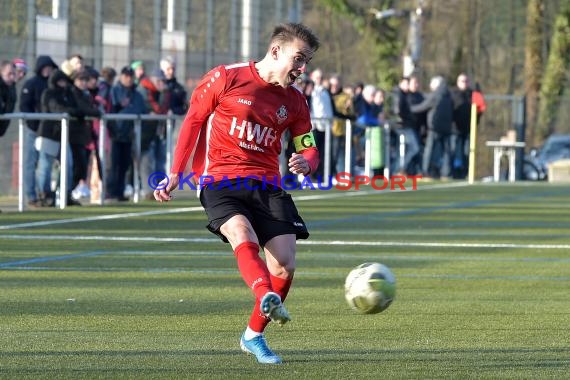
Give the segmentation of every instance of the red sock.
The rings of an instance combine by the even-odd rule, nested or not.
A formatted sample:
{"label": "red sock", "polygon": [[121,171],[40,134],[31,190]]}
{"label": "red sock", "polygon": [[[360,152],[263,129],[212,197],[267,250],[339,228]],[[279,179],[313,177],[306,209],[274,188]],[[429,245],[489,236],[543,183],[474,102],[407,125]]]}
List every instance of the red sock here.
{"label": "red sock", "polygon": [[273,290],[275,292],[280,295],[282,302],[284,302],[288,294],[293,280],[293,276],[290,277],[286,279],[278,277],[276,277],[270,274],[270,279]]}
{"label": "red sock", "polygon": [[[271,320],[266,317],[260,312],[260,300],[256,298],[256,300],[248,325],[253,331],[262,333],[270,321]],[[282,302],[284,302],[292,283],[292,277],[287,279],[276,277],[270,274],[270,278],[273,291],[280,295]]]}
{"label": "red sock", "polygon": [[266,263],[259,257],[259,246],[257,243],[249,242],[244,242],[236,247],[234,251],[237,259],[238,268],[246,284],[253,292],[255,294],[256,300],[260,300],[266,293],[272,291],[271,283]]}

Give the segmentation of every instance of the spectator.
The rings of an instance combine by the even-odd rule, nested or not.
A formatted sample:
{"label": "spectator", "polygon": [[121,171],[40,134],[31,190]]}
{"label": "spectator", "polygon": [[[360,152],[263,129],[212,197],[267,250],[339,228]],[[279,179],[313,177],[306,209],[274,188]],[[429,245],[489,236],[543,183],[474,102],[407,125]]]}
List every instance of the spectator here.
{"label": "spectator", "polygon": [[335,115],[332,126],[332,154],[331,171],[333,176],[344,171],[345,165],[346,130],[346,121],[354,118],[354,114],[352,98],[349,94],[344,91],[341,76],[334,75],[329,78],[330,90],[335,107]]}
{"label": "spectator", "polygon": [[373,102],[376,108],[376,112],[378,112],[378,121],[381,125],[384,122],[385,118],[384,101],[385,103],[385,94],[384,90],[380,89],[377,89],[374,95]]}
{"label": "spectator", "polygon": [[79,115],[77,119],[70,122],[70,130],[69,137],[74,163],[73,168],[72,195],[74,199],[88,198],[90,193],[87,181],[89,154],[87,147],[91,142],[93,138],[92,131],[92,121],[83,119],[86,117],[93,117],[97,118],[101,116],[101,112],[96,106],[89,92],[88,83],[96,74],[86,69],[79,72],[74,72],[72,77],[73,83],[71,90]]}
{"label": "spectator", "polygon": [[145,75],[145,67],[143,61],[139,60],[138,60],[131,63],[131,67],[134,71],[134,83],[137,87],[138,86],[140,82]]}
{"label": "spectator", "polygon": [[[40,192],[40,197],[43,206],[55,206],[55,194],[52,190],[51,183],[52,166],[55,159],[60,159],[61,124],[61,120],[42,120],[38,130],[38,137],[36,140],[36,147],[39,152],[38,177],[37,181]],[[54,70],[50,76],[48,89],[42,94],[41,101],[42,106],[41,111],[45,113],[66,113],[73,117],[81,117],[70,89],[71,83],[67,75],[62,70]],[[72,181],[73,159],[70,147],[68,147],[67,164],[67,171],[68,175],[67,180],[67,205],[81,205],[71,197]],[[71,132],[75,127],[70,124],[70,138],[72,133]]]}
{"label": "spectator", "polygon": [[60,69],[62,71],[71,79],[74,73],[80,72],[84,71],[85,67],[84,66],[83,58],[80,54],[75,54],[70,57],[61,64]]}
{"label": "spectator", "polygon": [[[414,128],[414,119],[410,109],[409,94],[409,77],[402,77],[395,92],[394,109],[394,113],[399,118],[398,127],[395,131],[396,138],[393,145],[393,151],[398,153],[396,155],[397,159],[393,160],[392,172],[407,173],[411,171],[408,167],[414,157],[419,153],[420,149]],[[401,160],[399,149],[401,137],[403,137],[405,144],[405,150],[403,160]]]}
{"label": "spectator", "polygon": [[97,101],[103,105],[104,112],[111,112],[112,108],[111,95],[111,89],[114,83],[117,74],[115,70],[111,67],[104,67],[101,71],[101,80],[98,85]]}
{"label": "spectator", "polygon": [[84,70],[84,60],[82,56],[78,54],[75,54],[70,57],[69,58],[68,60],[72,68],[73,73],[74,72],[80,72]]}
{"label": "spectator", "polygon": [[354,104],[355,116],[356,118],[354,134],[355,156],[355,166],[365,167],[365,134],[366,128],[371,127],[379,126],[379,121],[378,116],[380,111],[374,103],[374,98],[376,91],[375,85],[365,85],[360,95],[360,100],[357,100]]}
{"label": "spectator", "polygon": [[[456,86],[451,92],[453,100],[454,110],[453,118],[454,122],[454,126],[451,137],[451,149],[452,153],[451,168],[453,178],[460,179],[466,179],[469,164],[468,159],[469,141],[471,117],[471,106],[475,99],[484,99],[471,89],[470,79],[466,73],[460,73],[456,81]],[[484,110],[485,101],[477,100],[477,121]]]}
{"label": "spectator", "polygon": [[[13,63],[9,61],[2,61],[0,64],[0,114],[13,113],[17,99],[15,84],[16,78],[15,67]],[[11,120],[0,120],[0,137],[4,135],[10,124]]]}
{"label": "spectator", "polygon": [[394,90],[394,94],[393,111],[394,115],[398,117],[398,121],[401,126],[407,126],[412,125],[412,113],[411,113],[407,96],[409,91],[409,77],[402,77],[399,82],[398,87]]}
{"label": "spectator", "polygon": [[423,174],[438,180],[442,176],[449,176],[449,166],[445,159],[449,157],[449,141],[452,127],[453,117],[453,103],[450,92],[444,78],[440,76],[436,76],[431,79],[430,84],[431,93],[427,94],[423,102],[411,107],[412,112],[427,112],[427,117],[428,131],[424,153],[423,162]]}
{"label": "spectator", "polygon": [[[36,113],[41,112],[42,105],[41,100],[41,96],[48,86],[48,78],[57,66],[50,56],[42,55],[37,57],[35,68],[35,76],[25,81],[20,96],[20,111],[26,113]],[[25,143],[24,172],[24,188],[28,202],[27,203],[29,207],[37,207],[42,206],[41,200],[39,200],[36,187],[36,169],[38,162],[39,155],[34,146],[40,121],[36,120],[27,120],[24,139]]]}
{"label": "spectator", "polygon": [[[424,150],[425,141],[427,133],[427,112],[412,113],[412,118],[413,122],[412,127],[419,146],[419,151],[413,158],[407,169],[409,174],[414,175],[422,173],[422,154]],[[418,76],[412,75],[409,79],[409,85],[408,100],[410,107],[423,102],[424,96],[420,89],[420,82]]]}
{"label": "spectator", "polygon": [[28,70],[28,67],[24,59],[18,58],[14,58],[12,62],[13,63],[15,67],[16,77],[16,82],[20,82],[23,78],[24,79],[27,74]]}
{"label": "spectator", "polygon": [[362,106],[359,104],[364,101],[363,100],[362,92],[364,88],[364,83],[360,82],[357,82],[354,86],[353,103],[353,107],[355,110]]}
{"label": "spectator", "polygon": [[[133,121],[125,120],[122,120],[109,123],[109,130],[112,142],[111,147],[111,168],[107,185],[109,189],[109,198],[124,201],[129,198],[124,197],[125,181],[125,175],[132,161],[131,152],[133,133]],[[128,66],[124,66],[121,71],[118,83],[111,90],[111,94],[112,112],[120,114],[142,114],[146,113],[146,108],[141,94],[137,92],[134,83],[134,70]]]}
{"label": "spectator", "polygon": [[[141,144],[141,154],[140,171],[141,180],[145,184],[152,172],[165,172],[166,160],[165,121],[149,120],[142,123]],[[170,103],[170,92],[165,84],[166,78],[162,70],[156,68],[149,77],[144,77],[139,84],[138,89],[144,99],[146,108],[151,114],[160,115],[166,115],[169,111]],[[146,199],[155,199],[151,191],[145,194]]]}
{"label": "spectator", "polygon": [[332,119],[334,115],[334,109],[331,97],[329,92],[323,85],[323,75],[322,70],[316,69],[311,72],[310,78],[314,83],[314,87],[311,94],[311,103],[310,107],[312,122],[315,133],[315,139],[319,153],[319,161],[321,162],[315,174],[317,176],[322,176],[325,159],[324,155],[325,153],[325,131],[331,128],[332,123]]}
{"label": "spectator", "polygon": [[170,94],[170,103],[169,108],[175,115],[185,115],[188,108],[187,93],[183,86],[177,81],[175,74],[176,66],[173,58],[169,56],[164,58],[160,62],[160,67],[166,79],[165,82]]}

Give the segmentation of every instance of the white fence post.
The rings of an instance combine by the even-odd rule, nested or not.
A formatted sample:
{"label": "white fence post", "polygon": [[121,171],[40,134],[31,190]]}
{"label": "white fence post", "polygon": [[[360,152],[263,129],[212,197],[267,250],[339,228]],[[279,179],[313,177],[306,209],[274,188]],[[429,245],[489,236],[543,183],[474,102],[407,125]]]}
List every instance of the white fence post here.
{"label": "white fence post", "polygon": [[133,165],[133,189],[134,187],[133,202],[138,204],[140,196],[141,182],[139,177],[140,173],[141,145],[142,121],[140,117],[134,121],[135,148],[134,152]]}
{"label": "white fence post", "polygon": [[323,181],[325,188],[329,186],[330,175],[331,171],[331,151],[332,151],[331,147],[332,139],[331,140],[332,119],[325,119],[327,120],[325,132],[325,148],[324,153],[325,159],[323,175],[324,176]]}
{"label": "white fence post", "polygon": [[352,164],[352,124],[350,119],[346,119],[345,124],[345,165],[344,169],[347,173],[351,174]]}
{"label": "white fence post", "polygon": [[99,204],[103,206],[106,195],[105,193],[106,185],[105,187],[106,177],[106,159],[105,144],[107,124],[107,119],[103,116],[100,120],[100,124],[98,140],[98,146],[99,166],[100,164],[99,172],[100,177],[99,186],[99,191],[100,197]]}
{"label": "white fence post", "polygon": [[391,162],[390,157],[390,127],[389,123],[385,122],[383,130],[384,134],[384,140],[383,138],[384,144],[384,177],[386,178],[390,178],[390,166]]}
{"label": "white fence post", "polygon": [[69,174],[67,168],[68,162],[69,128],[68,121],[68,117],[66,114],[61,120],[61,132],[60,163],[60,184],[59,201],[59,205],[60,209],[65,209],[67,202],[67,179]]}
{"label": "white fence post", "polygon": [[19,128],[18,133],[18,145],[19,143],[18,152],[18,159],[19,163],[18,168],[18,211],[23,213],[24,209],[24,154],[25,144],[30,142],[25,141],[25,129],[24,117],[18,119],[18,124]]}
{"label": "white fence post", "polygon": [[172,147],[172,136],[174,123],[174,119],[172,115],[169,115],[169,116],[166,122],[166,161],[165,174],[168,175],[171,167],[172,165],[172,154],[173,156]]}

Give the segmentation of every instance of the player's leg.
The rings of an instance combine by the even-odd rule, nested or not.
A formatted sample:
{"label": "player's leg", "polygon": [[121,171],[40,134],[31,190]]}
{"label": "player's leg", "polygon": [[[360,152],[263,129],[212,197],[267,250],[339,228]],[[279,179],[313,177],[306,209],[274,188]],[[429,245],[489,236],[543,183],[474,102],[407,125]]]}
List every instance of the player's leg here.
{"label": "player's leg", "polygon": [[[259,246],[256,235],[248,219],[242,215],[234,215],[223,224],[220,230],[229,241],[235,253],[241,275],[248,286],[252,289],[256,296],[254,310],[248,326],[240,339],[240,346],[243,351],[255,355],[258,362],[265,364],[276,364],[281,363],[281,358],[272,352],[267,345],[263,332],[269,320],[278,316],[283,319],[287,311],[281,311],[282,305],[279,295],[273,292],[271,288],[271,275],[266,264],[259,256]],[[264,313],[263,306],[266,309]]]}
{"label": "player's leg", "polygon": [[[270,320],[275,321],[280,324],[287,322],[290,318],[282,303],[285,299],[290,288],[295,268],[295,253],[296,235],[292,234],[275,236],[266,243],[264,249],[271,282],[274,292],[278,294],[280,298],[277,303],[273,303],[266,297],[257,300],[253,310],[246,330],[242,336],[240,343],[241,348],[246,352],[254,354],[260,363],[281,363],[280,357],[273,353],[267,345],[263,333]],[[269,310],[270,317],[268,318],[264,313],[264,306]]]}
{"label": "player's leg", "polygon": [[221,225],[220,231],[228,240],[234,251],[240,273],[246,284],[255,294],[256,300],[260,300],[268,293],[272,292],[270,276],[267,266],[259,255],[259,245],[257,237],[250,222],[244,215],[239,214],[231,217]]}
{"label": "player's leg", "polygon": [[[279,295],[283,303],[290,289],[293,278],[295,267],[295,251],[296,239],[295,235],[290,234],[273,237],[264,247],[269,275],[273,291]],[[267,318],[261,310],[260,299],[258,299],[250,317],[249,328],[259,334],[263,333],[271,318]],[[291,319],[284,308],[279,308],[279,310],[275,310],[273,314],[284,314],[275,316],[276,322],[281,324],[286,322]],[[280,320],[276,319],[280,316]]]}
{"label": "player's leg", "polygon": [[287,296],[292,283],[296,265],[295,257],[296,251],[296,234],[286,234],[277,236],[271,239],[265,244],[264,249],[267,265],[270,275],[271,284],[274,291],[281,297],[281,301],[284,302]]}

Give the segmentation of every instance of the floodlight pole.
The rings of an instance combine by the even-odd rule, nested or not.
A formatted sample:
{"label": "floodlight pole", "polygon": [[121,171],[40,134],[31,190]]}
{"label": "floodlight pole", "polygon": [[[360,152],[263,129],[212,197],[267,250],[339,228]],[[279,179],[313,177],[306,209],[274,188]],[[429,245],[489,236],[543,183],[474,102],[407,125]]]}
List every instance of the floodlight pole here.
{"label": "floodlight pole", "polygon": [[407,42],[403,57],[403,75],[406,76],[413,74],[417,67],[420,59],[422,42],[421,37],[421,29],[424,0],[417,0],[417,6],[413,11],[407,10],[399,10],[392,8],[381,11],[374,9],[370,9],[370,13],[372,13],[377,20],[380,20],[392,17],[403,17],[408,16],[409,20],[408,35]]}

